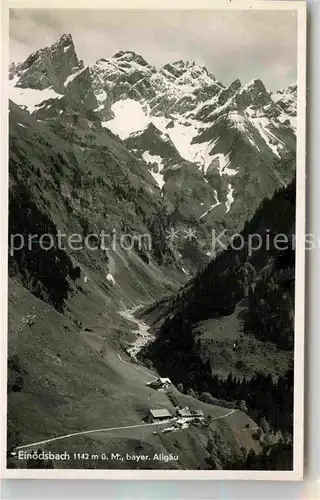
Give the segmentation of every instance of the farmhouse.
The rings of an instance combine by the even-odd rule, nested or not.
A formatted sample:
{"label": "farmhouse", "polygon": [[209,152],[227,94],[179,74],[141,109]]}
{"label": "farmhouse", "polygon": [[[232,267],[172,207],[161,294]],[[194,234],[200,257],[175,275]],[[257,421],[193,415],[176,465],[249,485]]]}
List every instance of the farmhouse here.
{"label": "farmhouse", "polygon": [[166,420],[172,417],[171,413],[166,409],[151,409],[150,412],[150,417],[153,422],[159,421]]}
{"label": "farmhouse", "polygon": [[182,418],[192,419],[195,418],[203,418],[204,416],[204,414],[202,410],[200,409],[191,409],[187,406],[188,407],[180,408],[177,411],[177,415]]}
{"label": "farmhouse", "polygon": [[107,281],[113,286],[117,285],[116,284],[115,280],[111,273],[108,273],[106,276]]}
{"label": "farmhouse", "polygon": [[148,386],[154,389],[168,389],[171,384],[171,380],[168,378],[159,378],[151,382],[147,383]]}
{"label": "farmhouse", "polygon": [[191,418],[192,416],[191,412],[189,407],[183,407],[185,408],[180,408],[177,410],[177,414],[179,417],[186,418]]}

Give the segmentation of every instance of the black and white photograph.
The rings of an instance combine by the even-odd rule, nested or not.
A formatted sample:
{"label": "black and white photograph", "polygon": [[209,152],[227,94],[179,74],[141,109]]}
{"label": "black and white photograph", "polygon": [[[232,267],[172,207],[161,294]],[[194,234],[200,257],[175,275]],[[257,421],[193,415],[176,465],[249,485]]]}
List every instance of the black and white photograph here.
{"label": "black and white photograph", "polygon": [[304,252],[318,244],[304,233],[305,125],[305,3],[260,1],[236,6],[229,2],[212,2],[212,8],[108,8],[65,6],[9,9],[8,73],[8,293],[7,376],[6,470],[13,477],[47,477],[64,472],[99,473],[101,477],[135,477],[177,477],[186,470],[185,478],[302,478],[303,447]]}

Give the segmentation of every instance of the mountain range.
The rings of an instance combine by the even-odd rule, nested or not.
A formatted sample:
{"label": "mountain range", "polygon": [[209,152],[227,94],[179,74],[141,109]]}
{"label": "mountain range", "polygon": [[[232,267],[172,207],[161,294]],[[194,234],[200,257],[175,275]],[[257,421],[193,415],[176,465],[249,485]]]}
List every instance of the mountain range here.
{"label": "mountain range", "polygon": [[133,51],[120,51],[111,58],[98,60],[93,66],[87,67],[78,59],[71,35],[63,35],[56,44],[33,53],[23,63],[10,65],[10,98],[19,105],[27,108],[38,121],[52,126],[57,125],[65,129],[76,123],[82,131],[111,132],[121,139],[126,147],[144,166],[145,170],[151,174],[165,210],[173,224],[194,228],[199,232],[197,241],[202,251],[210,253],[210,239],[207,234],[213,228],[226,228],[237,232],[254,212],[263,198],[271,196],[279,186],[284,186],[293,178],[294,168],[296,121],[296,84],[274,93],[269,92],[261,80],[255,79],[243,86],[238,79],[226,87],[204,68],[191,61],[178,61],[167,64],[158,70]]}

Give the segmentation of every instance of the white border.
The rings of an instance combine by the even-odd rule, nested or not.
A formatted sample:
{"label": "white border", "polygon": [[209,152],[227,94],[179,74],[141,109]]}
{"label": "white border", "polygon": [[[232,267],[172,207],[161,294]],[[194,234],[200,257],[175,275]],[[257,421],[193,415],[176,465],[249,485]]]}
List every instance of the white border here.
{"label": "white border", "polygon": [[57,469],[52,470],[6,469],[6,435],[7,327],[7,233],[8,229],[7,216],[8,194],[8,148],[7,144],[8,130],[8,103],[6,86],[2,85],[4,92],[1,101],[1,160],[0,180],[3,193],[1,200],[1,219],[2,238],[0,238],[0,297],[2,307],[0,317],[2,329],[6,334],[1,337],[1,454],[1,477],[25,479],[104,479],[129,480],[201,480],[205,479],[226,480],[253,480],[298,481],[303,480],[304,414],[304,347],[305,313],[305,257],[304,242],[305,238],[306,168],[305,152],[306,146],[306,3],[302,1],[275,1],[265,0],[245,1],[239,0],[232,2],[228,0],[200,1],[161,1],[156,0],[142,1],[70,1],[15,1],[5,0],[1,7],[2,47],[1,59],[2,81],[7,82],[8,54],[8,18],[9,8],[38,8],[125,9],[187,9],[272,10],[289,10],[296,11],[298,15],[298,115],[297,142],[297,194],[296,217],[296,274],[295,297],[295,330],[294,371],[295,376],[294,393],[294,471],[221,471],[125,470],[115,470]]}

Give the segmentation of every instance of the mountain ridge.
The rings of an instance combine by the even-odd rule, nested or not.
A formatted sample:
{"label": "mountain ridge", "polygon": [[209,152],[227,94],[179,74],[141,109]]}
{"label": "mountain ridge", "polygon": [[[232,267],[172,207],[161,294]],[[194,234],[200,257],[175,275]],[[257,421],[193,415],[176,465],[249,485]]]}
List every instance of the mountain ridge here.
{"label": "mountain ridge", "polygon": [[[204,253],[210,254],[210,231],[227,227],[231,232],[240,230],[265,196],[272,196],[277,188],[290,182],[294,173],[294,161],[291,168],[281,168],[282,163],[295,156],[296,87],[292,85],[272,95],[258,78],[243,86],[238,79],[226,87],[204,67],[192,61],[177,61],[163,65],[159,70],[152,66],[140,55],[132,51],[118,51],[112,58],[100,59],[91,66],[84,66],[77,56],[71,35],[63,35],[55,44],[35,52],[24,62],[10,69],[10,96],[16,103],[26,105],[30,112],[50,126],[82,127],[98,131],[107,130],[118,136],[152,175],[159,189],[169,215],[178,210],[182,223],[182,230],[194,225],[198,232],[198,245]],[[39,71],[45,69],[45,76],[38,79]]]}

